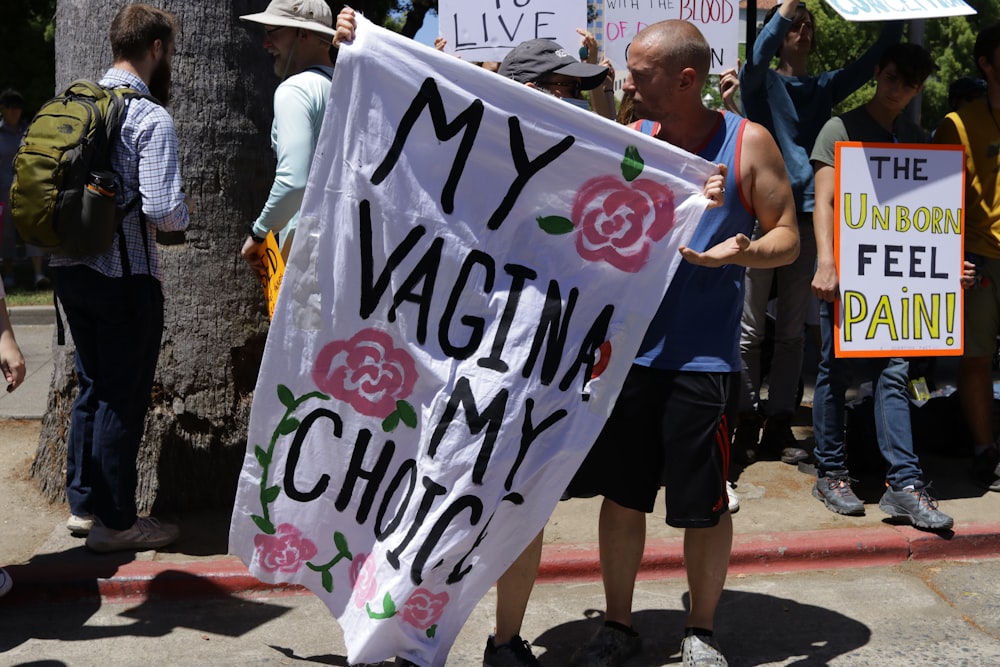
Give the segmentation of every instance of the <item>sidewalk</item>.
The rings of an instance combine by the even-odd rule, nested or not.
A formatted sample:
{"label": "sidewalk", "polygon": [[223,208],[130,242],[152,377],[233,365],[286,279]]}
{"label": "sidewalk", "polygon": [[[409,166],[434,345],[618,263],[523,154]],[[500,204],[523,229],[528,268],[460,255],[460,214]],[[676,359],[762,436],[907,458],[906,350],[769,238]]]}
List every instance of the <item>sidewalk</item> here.
{"label": "sidewalk", "polygon": [[[239,560],[226,554],[229,516],[224,511],[179,515],[183,538],[164,551],[113,555],[93,555],[65,530],[66,508],[44,502],[30,478],[30,465],[36,446],[52,371],[53,314],[51,308],[15,309],[12,313],[16,336],[28,363],[27,381],[13,394],[0,393],[0,536],[0,563],[8,569],[17,584],[3,605],[99,597],[105,600],[141,600],[150,598],[228,595],[250,597],[265,593],[298,593],[301,589],[268,585],[253,579]],[[864,478],[854,487],[867,506],[865,517],[846,517],[833,514],[809,494],[815,476],[810,465],[789,466],[775,461],[759,461],[742,472],[736,482],[742,508],[734,517],[735,534],[730,575],[889,565],[911,561],[1000,558],[1000,495],[979,489],[970,480],[968,459],[922,455],[925,471],[944,510],[956,519],[955,531],[941,536],[887,523],[876,505],[883,489],[878,479]],[[597,524],[600,499],[576,499],[560,503],[547,525],[540,582],[599,582]],[[657,579],[682,577],[682,532],[665,526],[662,499],[648,521],[648,539],[641,578]],[[809,411],[803,408],[797,417],[795,431],[801,441],[810,438]]]}

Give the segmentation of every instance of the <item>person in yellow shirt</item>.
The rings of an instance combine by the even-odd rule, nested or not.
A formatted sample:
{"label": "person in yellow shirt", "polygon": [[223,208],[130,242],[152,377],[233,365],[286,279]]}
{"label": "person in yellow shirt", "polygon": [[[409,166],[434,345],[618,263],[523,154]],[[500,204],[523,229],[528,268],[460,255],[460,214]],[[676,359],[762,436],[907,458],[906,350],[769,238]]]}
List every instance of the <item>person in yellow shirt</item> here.
{"label": "person in yellow shirt", "polygon": [[974,49],[976,63],[987,83],[987,95],[947,115],[933,136],[936,143],[963,145],[966,154],[965,233],[966,268],[975,270],[975,276],[966,276],[963,282],[967,287],[964,304],[964,355],[959,365],[958,385],[961,407],[973,439],[974,451],[974,474],[990,491],[1000,491],[1000,455],[992,431],[993,398],[992,361],[1000,328],[1000,49],[1000,48],[1000,21],[982,30],[977,37]]}

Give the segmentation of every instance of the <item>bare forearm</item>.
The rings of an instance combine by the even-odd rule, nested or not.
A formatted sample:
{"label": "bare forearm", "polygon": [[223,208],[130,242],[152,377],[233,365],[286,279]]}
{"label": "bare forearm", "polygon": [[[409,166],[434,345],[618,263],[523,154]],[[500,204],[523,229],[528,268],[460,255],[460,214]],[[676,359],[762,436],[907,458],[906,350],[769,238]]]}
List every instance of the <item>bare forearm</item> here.
{"label": "bare forearm", "polygon": [[800,247],[799,242],[799,234],[797,228],[792,226],[779,226],[753,241],[743,254],[741,264],[749,268],[773,268],[790,264],[798,257]]}

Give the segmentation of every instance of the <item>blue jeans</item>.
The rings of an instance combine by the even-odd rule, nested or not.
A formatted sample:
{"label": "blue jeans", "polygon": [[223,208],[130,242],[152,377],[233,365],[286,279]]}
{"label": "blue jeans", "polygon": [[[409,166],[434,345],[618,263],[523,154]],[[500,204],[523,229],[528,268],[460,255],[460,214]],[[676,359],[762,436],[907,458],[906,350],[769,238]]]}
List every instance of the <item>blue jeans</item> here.
{"label": "blue jeans", "polygon": [[55,267],[55,290],[64,311],[75,346],[75,363],[79,392],[72,409],[67,449],[67,495],[71,512],[77,515],[93,514],[108,528],[122,530],[131,526],[136,518],[137,457],[142,438],[163,328],[163,297],[159,282],[146,274],[125,278],[110,278],[84,266]]}
{"label": "blue jeans", "polygon": [[[871,364],[873,383],[876,432],[879,449],[889,467],[887,477],[892,488],[898,490],[909,484],[920,486],[922,472],[913,445],[907,389],[908,377],[908,362],[901,358],[874,358],[858,362]],[[813,411],[816,467],[818,476],[847,477],[847,466],[844,436],[845,410],[845,394],[850,382],[850,365],[855,361],[834,356],[833,303],[820,302],[821,352],[814,395]]]}

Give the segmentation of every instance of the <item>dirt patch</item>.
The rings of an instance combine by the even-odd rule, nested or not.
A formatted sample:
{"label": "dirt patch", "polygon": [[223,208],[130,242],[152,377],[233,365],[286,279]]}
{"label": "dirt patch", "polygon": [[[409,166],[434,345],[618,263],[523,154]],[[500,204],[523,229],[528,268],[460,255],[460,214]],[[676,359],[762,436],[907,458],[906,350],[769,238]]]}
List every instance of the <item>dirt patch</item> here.
{"label": "dirt patch", "polygon": [[19,564],[29,560],[68,513],[68,507],[64,503],[51,504],[41,495],[30,475],[30,470],[38,444],[41,423],[37,420],[0,420],[0,565]]}

